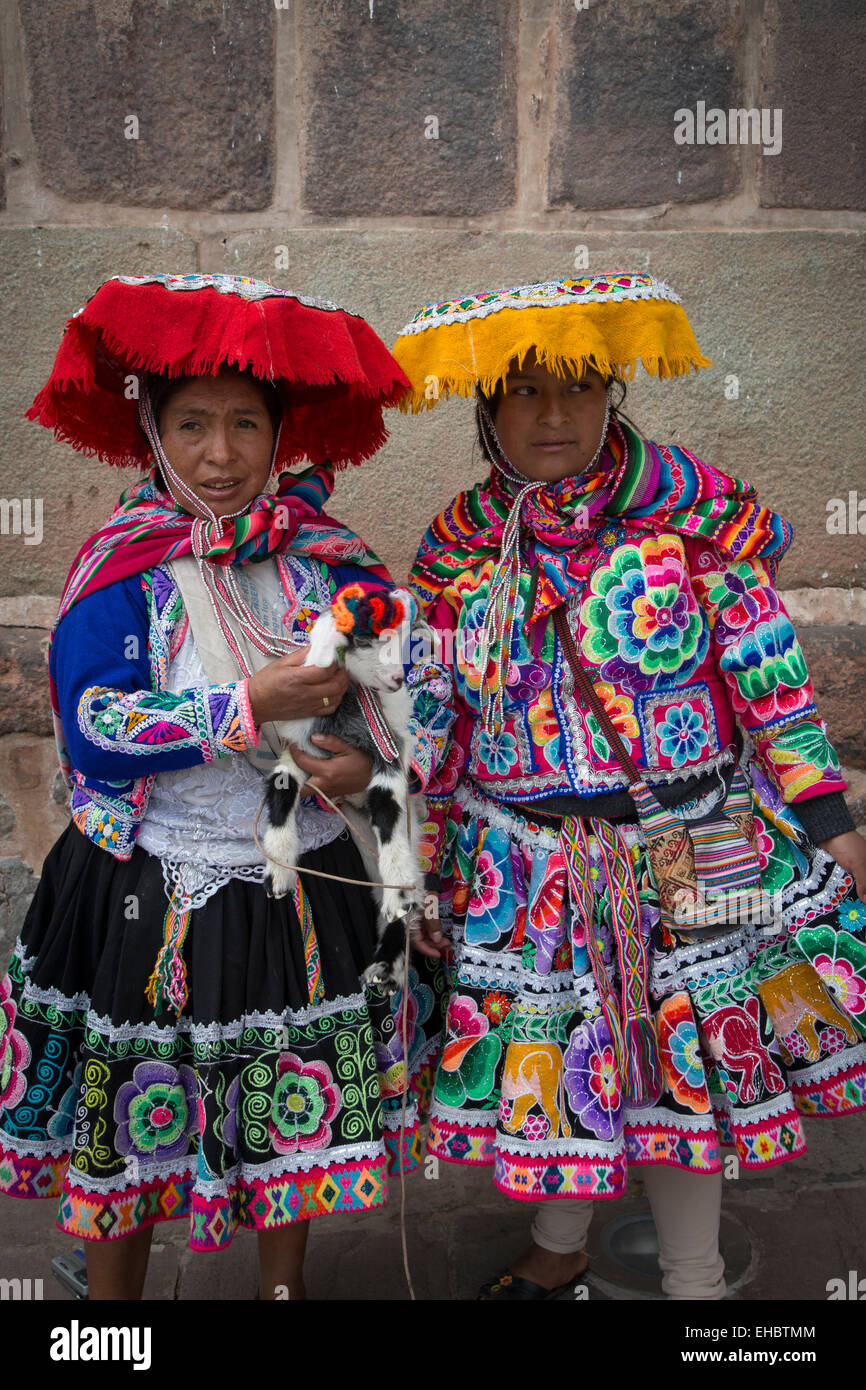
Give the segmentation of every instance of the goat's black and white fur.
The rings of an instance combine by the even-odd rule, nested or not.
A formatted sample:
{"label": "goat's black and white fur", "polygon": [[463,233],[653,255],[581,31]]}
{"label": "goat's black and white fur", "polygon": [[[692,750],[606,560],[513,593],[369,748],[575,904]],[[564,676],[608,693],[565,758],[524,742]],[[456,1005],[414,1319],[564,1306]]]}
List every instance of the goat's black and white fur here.
{"label": "goat's black and white fur", "polygon": [[[313,626],[305,665],[328,666],[341,656],[352,682],[333,715],[277,722],[274,726],[285,747],[268,779],[267,798],[268,823],[261,845],[270,862],[264,885],[271,896],[282,897],[295,887],[296,866],[299,847],[296,819],[299,788],[307,780],[292,758],[287,745],[293,744],[314,756],[328,758],[328,754],[311,742],[312,734],[333,734],[367,754],[373,762],[372,775],[366,791],[343,799],[344,810],[369,841],[372,827],[379,861],[358,845],[377,898],[379,920],[374,958],[363,974],[364,982],[394,993],[403,980],[406,915],[421,908],[424,892],[417,851],[417,818],[422,798],[413,796],[407,822],[411,700],[403,684],[403,666],[386,660],[386,649],[378,637],[338,631],[333,611],[325,610]],[[389,764],[373,738],[354,686],[360,683],[376,693],[400,756]],[[412,599],[406,591],[395,591],[392,598],[403,600],[407,614],[412,611]]]}

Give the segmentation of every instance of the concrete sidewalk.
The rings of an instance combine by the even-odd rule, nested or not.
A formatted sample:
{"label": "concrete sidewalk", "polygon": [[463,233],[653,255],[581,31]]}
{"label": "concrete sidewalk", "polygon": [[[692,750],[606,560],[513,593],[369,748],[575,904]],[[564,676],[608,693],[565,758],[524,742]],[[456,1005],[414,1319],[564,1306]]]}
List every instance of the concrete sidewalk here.
{"label": "concrete sidewalk", "polygon": [[[734,1298],[744,1300],[826,1301],[829,1279],[866,1278],[866,1113],[844,1119],[804,1121],[809,1148],[806,1156],[760,1173],[726,1180],[723,1201],[722,1246]],[[411,1273],[418,1300],[466,1300],[525,1245],[532,1207],[503,1198],[492,1186],[491,1168],[474,1169],[438,1164],[438,1176],[425,1178],[423,1168],[407,1178],[407,1227]],[[375,1212],[314,1220],[306,1259],[308,1295],[315,1300],[404,1300],[409,1296],[401,1266],[398,1180],[392,1183],[390,1204]],[[145,1294],[148,1300],[247,1300],[256,1289],[256,1242],[250,1233],[241,1232],[226,1252],[208,1255],[191,1253],[187,1244],[188,1223],[184,1220],[157,1226]],[[43,1278],[44,1299],[74,1301],[50,1274],[50,1258],[81,1243],[55,1229],[55,1202],[29,1202],[0,1199],[0,1278]],[[625,1271],[603,1249],[604,1226],[628,1214],[649,1211],[637,1170],[633,1170],[627,1196],[598,1204],[590,1232],[590,1300],[658,1298],[659,1282]]]}

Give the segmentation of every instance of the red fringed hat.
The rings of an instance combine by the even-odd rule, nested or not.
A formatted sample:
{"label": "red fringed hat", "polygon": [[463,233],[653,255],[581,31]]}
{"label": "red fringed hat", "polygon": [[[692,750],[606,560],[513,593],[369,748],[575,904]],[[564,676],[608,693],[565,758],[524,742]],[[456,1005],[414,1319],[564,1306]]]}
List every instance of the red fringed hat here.
{"label": "red fringed hat", "polygon": [[283,385],[288,394],[275,465],[287,467],[306,457],[318,465],[329,460],[335,467],[362,463],[385,442],[382,408],[396,404],[409,388],[408,379],[367,321],[329,302],[299,295],[245,276],[196,275],[112,276],[68,322],[51,374],[27,413],[82,453],[118,465],[147,465],[151,450],[138,425],[138,392],[130,379],[143,372],[176,376],[216,374],[222,364],[251,369],[256,377]]}

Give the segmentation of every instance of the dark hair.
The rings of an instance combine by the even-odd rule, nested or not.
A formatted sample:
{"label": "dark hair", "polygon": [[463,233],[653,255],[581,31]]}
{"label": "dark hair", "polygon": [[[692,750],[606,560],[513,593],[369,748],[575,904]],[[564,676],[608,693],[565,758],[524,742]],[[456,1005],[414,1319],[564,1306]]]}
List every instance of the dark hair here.
{"label": "dark hair", "polygon": [[[242,369],[224,363],[220,370],[229,370],[235,372],[240,379],[248,382],[258,390],[269,415],[275,437],[283,416],[285,396],[279,385],[254,375],[250,367]],[[172,398],[181,388],[201,377],[186,375],[171,377],[164,375],[149,377],[148,386],[155,420],[159,429],[161,413]]]}
{"label": "dark hair", "polygon": [[[494,424],[500,403],[505,392],[504,382],[500,381],[496,386],[492,394],[488,396],[476,389],[477,400],[475,409],[477,441],[486,460],[492,464],[497,460],[490,454],[485,439],[478,402],[483,401],[486,405]],[[612,393],[611,410],[619,418],[623,418],[640,433],[639,427],[623,413],[622,408],[627,392],[626,382],[609,374],[604,378],[605,386],[612,384],[614,393],[618,393],[618,400]],[[592,369],[597,370],[590,361]]]}

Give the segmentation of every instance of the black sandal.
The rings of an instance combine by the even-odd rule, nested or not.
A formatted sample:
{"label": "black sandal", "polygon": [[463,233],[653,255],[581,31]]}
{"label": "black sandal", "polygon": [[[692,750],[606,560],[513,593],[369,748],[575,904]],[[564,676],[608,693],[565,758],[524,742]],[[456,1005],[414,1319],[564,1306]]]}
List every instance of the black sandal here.
{"label": "black sandal", "polygon": [[589,1262],[586,1266],[578,1273],[565,1283],[550,1289],[508,1271],[483,1285],[476,1296],[476,1301],[547,1301],[557,1299],[567,1292],[571,1292],[577,1283],[584,1278],[589,1269]]}

